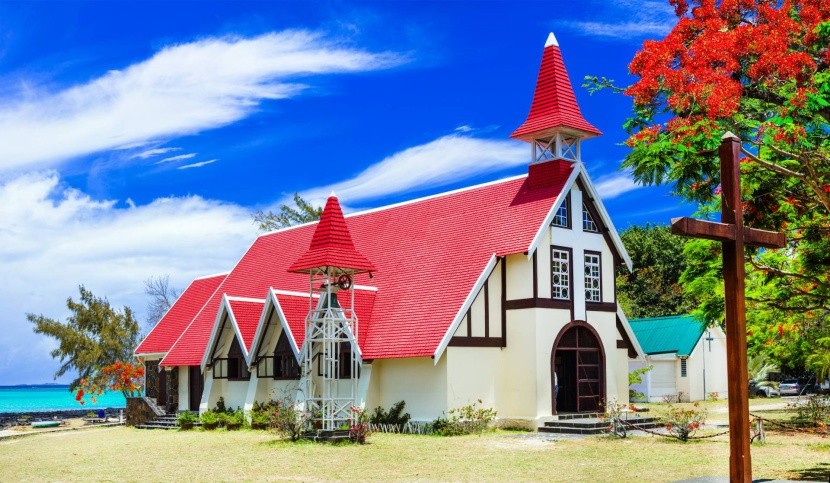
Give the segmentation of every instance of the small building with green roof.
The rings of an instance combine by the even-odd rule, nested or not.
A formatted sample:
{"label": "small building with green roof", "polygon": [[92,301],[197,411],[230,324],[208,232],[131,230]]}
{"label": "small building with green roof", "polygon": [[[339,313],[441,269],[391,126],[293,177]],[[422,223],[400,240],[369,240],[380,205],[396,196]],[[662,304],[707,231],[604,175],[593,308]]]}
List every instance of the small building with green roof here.
{"label": "small building with green roof", "polygon": [[629,371],[652,365],[653,369],[642,376],[642,383],[632,385],[632,389],[643,394],[647,402],[662,402],[670,399],[674,401],[696,401],[711,398],[715,392],[719,398],[727,397],[726,349],[724,332],[718,327],[708,328],[691,315],[676,315],[660,317],[629,319],[630,325],[645,354],[645,358],[629,361]]}

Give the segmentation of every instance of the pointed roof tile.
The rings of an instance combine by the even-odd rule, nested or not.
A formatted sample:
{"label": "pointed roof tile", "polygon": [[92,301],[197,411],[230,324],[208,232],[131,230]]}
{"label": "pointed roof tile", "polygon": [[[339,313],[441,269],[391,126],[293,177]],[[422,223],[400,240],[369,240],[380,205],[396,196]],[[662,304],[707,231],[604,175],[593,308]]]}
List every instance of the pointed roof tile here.
{"label": "pointed roof tile", "polygon": [[297,260],[293,265],[288,268],[289,272],[307,273],[316,268],[329,267],[336,267],[357,272],[375,271],[374,265],[360,253],[356,249],[354,245],[337,198],[332,194],[328,199],[312,238],[308,251]]}
{"label": "pointed roof tile", "polygon": [[601,135],[600,131],[585,120],[576,101],[573,89],[567,73],[560,49],[555,37],[551,32],[545,45],[535,91],[529,114],[524,123],[512,133],[511,137],[529,142],[553,133],[557,128],[563,128],[577,133],[583,138]]}

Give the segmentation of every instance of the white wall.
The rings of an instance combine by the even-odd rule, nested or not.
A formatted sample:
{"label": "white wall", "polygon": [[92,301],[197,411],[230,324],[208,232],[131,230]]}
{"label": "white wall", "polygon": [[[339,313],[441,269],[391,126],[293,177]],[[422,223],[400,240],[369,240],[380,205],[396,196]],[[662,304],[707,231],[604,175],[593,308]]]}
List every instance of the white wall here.
{"label": "white wall", "polygon": [[[709,397],[710,393],[717,392],[719,398],[726,398],[728,394],[726,356],[725,334],[719,327],[706,330],[689,358],[687,367],[690,385],[689,390],[693,401],[702,400]],[[712,338],[710,351],[710,343],[706,340],[709,333]],[[703,377],[705,362],[705,393]]]}
{"label": "white wall", "polygon": [[406,410],[415,421],[430,421],[447,412],[448,389],[447,384],[447,359],[446,354],[435,365],[433,359],[429,357],[375,360],[372,365],[372,380],[370,385],[377,384],[377,388],[368,392],[377,395],[377,401],[367,401],[367,407],[371,409],[378,405],[387,409],[400,400],[406,400]]}

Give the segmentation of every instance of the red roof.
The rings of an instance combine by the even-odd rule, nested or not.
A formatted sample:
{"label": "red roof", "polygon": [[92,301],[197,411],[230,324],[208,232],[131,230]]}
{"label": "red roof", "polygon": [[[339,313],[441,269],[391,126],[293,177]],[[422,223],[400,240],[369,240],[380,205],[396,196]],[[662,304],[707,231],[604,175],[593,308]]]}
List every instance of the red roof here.
{"label": "red roof", "polygon": [[352,270],[356,272],[375,271],[375,266],[356,250],[341,210],[337,197],[332,194],[328,199],[314,233],[308,251],[287,270],[294,272],[308,273],[313,269],[328,267],[335,267]]}
{"label": "red roof", "polygon": [[[356,312],[359,318],[359,342],[365,359],[432,356],[492,257],[526,252],[543,225],[573,169],[572,163],[558,160],[544,169],[544,183],[534,179],[532,189],[526,175],[352,215],[346,218],[351,235],[361,251],[370,255],[377,269],[372,280],[365,273],[355,276],[355,284],[377,286],[377,292],[356,290]],[[302,255],[311,241],[317,225],[309,224],[260,235],[162,362],[164,366],[199,365],[223,295],[262,298],[270,288],[303,292],[308,291],[308,275],[287,272],[291,263]],[[295,337],[300,338],[308,304],[289,302],[290,297],[278,297]]]}
{"label": "red roof", "polygon": [[228,274],[222,274],[193,280],[168,311],[144,339],[135,350],[135,354],[144,354],[167,353],[183,332],[214,293]]}
{"label": "red roof", "polygon": [[252,343],[264,306],[264,301],[257,301],[241,300],[230,298],[228,300],[233,317],[236,322],[242,337],[242,343],[248,352],[250,352]]}
{"label": "red roof", "polygon": [[512,133],[512,138],[528,141],[550,134],[552,129],[561,128],[566,128],[572,131],[577,131],[583,138],[602,134],[599,130],[585,120],[576,101],[573,89],[567,73],[560,49],[555,39],[551,33],[543,52],[541,65],[538,75],[535,92],[528,117],[523,124]]}

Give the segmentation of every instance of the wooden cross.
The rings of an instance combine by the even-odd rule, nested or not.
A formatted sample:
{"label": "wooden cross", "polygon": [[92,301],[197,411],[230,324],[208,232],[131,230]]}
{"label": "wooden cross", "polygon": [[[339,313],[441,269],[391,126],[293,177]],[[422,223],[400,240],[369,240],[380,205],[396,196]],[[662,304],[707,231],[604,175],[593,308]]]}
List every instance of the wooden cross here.
{"label": "wooden cross", "polygon": [[725,286],[725,316],[728,382],[728,400],[730,439],[730,482],[751,482],[750,431],[749,425],[747,353],[746,339],[744,246],[771,248],[783,248],[786,243],[785,234],[744,227],[741,198],[739,157],[741,148],[741,140],[731,132],[723,135],[719,150],[721,177],[722,214],[720,223],[693,219],[685,217],[673,219],[671,223],[671,233],[678,235],[722,241],[723,253],[723,274]]}

